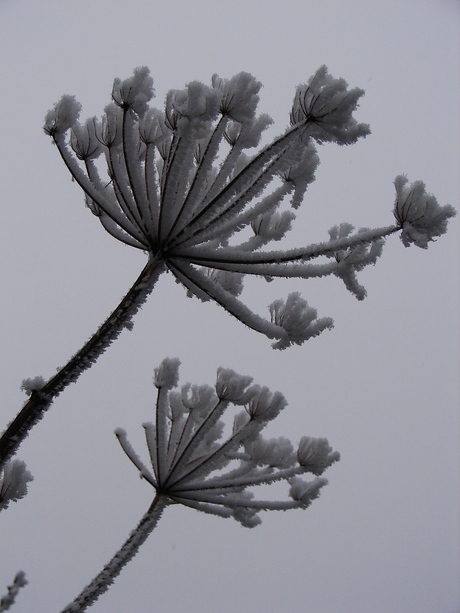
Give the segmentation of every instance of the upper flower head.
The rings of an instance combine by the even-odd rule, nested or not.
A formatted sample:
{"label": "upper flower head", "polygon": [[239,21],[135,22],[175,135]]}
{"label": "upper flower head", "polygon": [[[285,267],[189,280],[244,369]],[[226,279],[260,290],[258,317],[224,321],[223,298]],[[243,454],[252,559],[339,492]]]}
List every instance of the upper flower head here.
{"label": "upper flower head", "polygon": [[[306,508],[319,493],[319,489],[328,482],[324,479],[315,479],[311,482],[293,481],[298,475],[308,472],[318,475],[339,459],[339,454],[331,449],[326,439],[303,438],[296,453],[289,440],[283,437],[266,440],[259,433],[287,404],[279,392],[272,393],[265,387],[255,386],[248,388],[251,380],[228,369],[219,369],[215,388],[185,384],[180,393],[171,389],[169,378],[164,387],[158,385],[158,377],[155,384],[158,388],[155,423],[144,424],[151,462],[151,469],[145,465],[130,445],[124,430],[117,429],[116,434],[124,450],[146,480],[159,492],[168,497],[169,503],[179,503],[209,513],[233,518],[250,528],[261,522],[257,514],[261,510],[285,510],[293,508]],[[248,488],[270,484],[281,479],[291,484],[291,500],[272,501],[255,500]],[[245,411],[235,414],[232,432],[226,435],[222,417],[231,404],[240,405],[244,395],[250,398]],[[170,370],[171,360],[165,360],[155,373]]]}
{"label": "upper flower head", "polygon": [[[241,322],[273,339],[273,346],[280,349],[300,343],[333,326],[330,318],[316,319],[316,312],[297,293],[271,303],[269,320],[254,314],[240,299],[245,274],[259,275],[270,281],[273,277],[312,277],[335,275],[360,299],[366,295],[355,274],[380,256],[384,236],[403,228],[403,240],[420,244],[444,230],[447,218],[453,214],[451,208],[433,209],[431,199],[425,199],[423,223],[413,212],[421,209],[407,202],[403,186],[396,207],[400,225],[355,233],[332,232],[328,241],[295,249],[267,251],[264,247],[283,238],[293,225],[296,213],[319,163],[315,142],[332,141],[346,145],[369,133],[368,125],[357,122],[353,114],[364,91],[349,88],[344,80],[332,77],[323,65],[304,85],[298,87],[291,114],[291,127],[251,158],[245,151],[259,145],[263,131],[272,123],[268,115],[255,115],[261,83],[244,71],[226,80],[214,74],[210,87],[194,80],[183,89],[168,91],[163,112],[149,105],[154,93],[152,79],[147,68],[137,68],[129,79],[115,79],[111,99],[100,121],[93,118],[80,125],[78,121],[80,106],[72,96],[64,96],[46,116],[45,130],[53,139],[70,172],[85,193],[86,204],[112,236],[126,244],[148,252],[151,262],[169,270],[189,293],[203,300],[213,299]],[[95,158],[104,156],[108,170],[104,176]],[[331,261],[314,265],[311,260],[322,257]]]}

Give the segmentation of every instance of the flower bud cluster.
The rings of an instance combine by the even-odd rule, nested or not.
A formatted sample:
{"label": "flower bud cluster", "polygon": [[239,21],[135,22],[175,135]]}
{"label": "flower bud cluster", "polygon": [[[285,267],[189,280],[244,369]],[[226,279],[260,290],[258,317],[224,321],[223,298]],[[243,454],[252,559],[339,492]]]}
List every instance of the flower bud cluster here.
{"label": "flower bud cluster", "polygon": [[428,248],[428,243],[446,232],[448,220],[456,215],[455,209],[450,205],[439,206],[435,196],[426,192],[425,185],[422,181],[416,181],[410,185],[406,176],[398,175],[395,180],[396,197],[394,209],[394,216],[402,230],[401,237],[403,244],[407,247],[413,244],[424,249]]}

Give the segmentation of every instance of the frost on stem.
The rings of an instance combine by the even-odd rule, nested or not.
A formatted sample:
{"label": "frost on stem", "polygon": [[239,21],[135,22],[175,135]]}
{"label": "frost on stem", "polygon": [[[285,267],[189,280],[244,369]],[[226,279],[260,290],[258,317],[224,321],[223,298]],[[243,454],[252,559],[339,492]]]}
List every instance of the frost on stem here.
{"label": "frost on stem", "polygon": [[7,587],[8,593],[1,598],[0,599],[0,613],[9,610],[12,604],[14,604],[17,595],[20,589],[29,583],[26,579],[25,573],[23,571],[19,571],[16,575],[12,584]]}
{"label": "frost on stem", "polygon": [[[267,246],[284,238],[295,222],[295,210],[302,204],[308,186],[314,181],[319,160],[316,145],[327,141],[346,146],[369,134],[369,126],[352,117],[364,90],[349,87],[344,79],[334,78],[323,65],[305,84],[297,87],[290,115],[290,127],[252,157],[248,151],[259,145],[264,130],[273,122],[268,116],[256,114],[261,83],[245,71],[227,79],[214,74],[209,86],[193,80],[182,90],[169,90],[163,110],[150,105],[154,96],[153,81],[147,67],[136,68],[132,77],[114,80],[112,98],[100,120],[95,118],[79,123],[80,104],[71,96],[64,96],[46,116],[44,130],[51,136],[74,179],[84,191],[86,205],[115,239],[143,251],[170,271],[191,296],[214,301],[247,326],[274,339],[273,347],[281,348],[301,343],[331,326],[331,319],[309,320],[299,298],[276,302],[270,307],[271,321],[252,312],[240,298],[245,276],[303,278],[335,276],[343,280],[346,288],[361,300],[366,292],[357,280],[357,273],[380,257],[385,237],[401,229],[403,241],[420,244],[440,233],[452,211],[444,209],[440,219],[429,198],[420,218],[420,208],[406,202],[404,189],[396,207],[397,225],[357,232],[347,223],[332,228],[328,240],[296,249],[269,251]],[[98,157],[105,159],[106,171],[102,170]]]}
{"label": "frost on stem", "polygon": [[9,506],[10,502],[14,502],[24,497],[27,493],[28,487],[28,483],[33,480],[33,477],[27,468],[25,463],[18,459],[13,459],[6,463],[0,474],[0,512]]}
{"label": "frost on stem", "polygon": [[[268,422],[276,418],[287,404],[283,395],[253,383],[250,377],[239,375],[232,370],[220,368],[217,373],[217,381],[215,387],[186,384],[179,390],[170,388],[168,380],[163,387],[155,383],[158,389],[155,422],[144,424],[145,432],[151,467],[142,461],[131,446],[123,429],[117,429],[115,433],[126,454],[139,471],[141,477],[148,481],[170,504],[177,503],[208,513],[224,517],[232,517],[247,527],[253,527],[260,523],[259,511],[307,508],[327,481],[319,476],[331,465],[340,459],[339,453],[332,450],[326,439],[303,437],[297,449],[284,437],[264,439],[261,434]],[[289,500],[258,500],[251,489],[276,482],[285,480],[291,487]],[[245,407],[234,416],[233,427],[227,434],[222,416],[232,405]],[[298,476],[305,473],[313,473],[317,478],[309,482],[303,480]],[[167,359],[155,370],[169,369],[171,361]]]}
{"label": "frost on stem", "polygon": [[24,379],[21,384],[21,390],[25,392],[29,397],[33,392],[38,392],[44,387],[46,382],[42,376],[37,376],[33,378]]}

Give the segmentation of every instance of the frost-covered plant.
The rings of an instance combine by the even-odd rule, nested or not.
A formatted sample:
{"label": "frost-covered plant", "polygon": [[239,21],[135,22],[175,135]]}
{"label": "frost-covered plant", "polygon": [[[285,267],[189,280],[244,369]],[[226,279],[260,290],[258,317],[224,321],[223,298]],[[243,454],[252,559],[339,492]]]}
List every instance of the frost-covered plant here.
{"label": "frost-covered plant", "polygon": [[[156,525],[164,508],[173,504],[181,504],[206,513],[226,518],[232,517],[246,527],[252,528],[260,523],[259,511],[306,509],[318,497],[327,480],[321,476],[327,468],[340,459],[339,453],[333,450],[325,438],[302,437],[297,449],[284,437],[265,439],[260,433],[270,421],[274,420],[287,403],[283,395],[253,383],[251,377],[239,375],[230,369],[218,368],[216,386],[186,384],[177,390],[179,359],[165,359],[155,371],[154,378],[157,394],[154,423],[143,424],[149,455],[150,467],[139,457],[130,444],[124,429],[117,429],[115,433],[123,449],[141,475],[155,490],[155,497],[149,509],[123,546],[101,572],[62,613],[85,610],[109,587],[126,563],[130,561]],[[272,484],[278,481],[286,481],[290,486],[287,500],[257,500],[250,489]],[[222,417],[232,407],[243,407],[234,415],[232,428],[227,431]],[[315,475],[314,479],[306,481],[298,476],[307,473]]]}
{"label": "frost-covered plant", "polygon": [[357,122],[352,115],[364,91],[358,88],[348,89],[346,81],[332,77],[324,65],[303,85],[297,87],[290,115],[290,125],[283,134],[250,158],[245,152],[259,145],[263,131],[273,122],[266,114],[256,116],[261,84],[245,71],[227,80],[214,75],[209,86],[193,80],[182,90],[171,90],[167,95],[163,111],[149,105],[154,95],[153,81],[146,67],[135,69],[133,76],[125,80],[115,79],[110,102],[100,120],[94,117],[79,123],[80,105],[73,96],[65,95],[46,116],[44,129],[51,137],[72,176],[84,191],[86,204],[108,232],[123,243],[146,252],[149,261],[127,294],[101,327],[72,359],[47,382],[37,378],[25,381],[24,388],[31,397],[0,439],[0,464],[13,455],[22,440],[59,393],[91,366],[125,327],[132,327],[132,318],[152,290],[160,274],[168,269],[190,294],[204,300],[214,300],[244,324],[274,340],[273,347],[280,349],[299,344],[333,326],[331,317],[317,318],[317,312],[296,292],[269,305],[269,320],[251,311],[240,298],[245,274],[266,277],[307,278],[333,275],[343,280],[347,288],[359,299],[365,298],[365,289],[358,283],[356,273],[379,258],[386,236],[399,231],[405,245],[412,243],[422,247],[446,230],[447,220],[455,214],[451,206],[439,206],[434,196],[427,196],[421,181],[407,187],[405,178],[396,178],[395,226],[355,231],[349,223],[331,228],[328,240],[294,249],[267,250],[267,245],[281,240],[291,227],[308,185],[314,180],[319,159],[314,143],[332,142],[346,146],[369,134],[369,125]]}

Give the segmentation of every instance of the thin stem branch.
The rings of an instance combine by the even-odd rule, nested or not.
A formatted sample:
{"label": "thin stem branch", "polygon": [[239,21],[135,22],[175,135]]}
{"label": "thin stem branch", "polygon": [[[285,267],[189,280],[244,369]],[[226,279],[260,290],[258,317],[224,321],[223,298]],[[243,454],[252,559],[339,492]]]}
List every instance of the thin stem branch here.
{"label": "thin stem branch", "polygon": [[60,613],[81,613],[94,603],[104,592],[106,592],[124,567],[135,556],[142,545],[156,526],[164,509],[170,502],[167,496],[157,493],[148,511],[142,518],[139,523],[122,546],[94,579],[82,591],[75,600],[64,608]]}
{"label": "thin stem branch", "polygon": [[116,308],[96,332],[74,356],[39,390],[33,391],[30,398],[16,417],[8,426],[0,438],[0,467],[14,454],[33,426],[40,421],[56,397],[71,383],[75,382],[83,372],[91,367],[99,357],[127,326],[152,291],[155,284],[164,269],[164,264],[160,261],[151,258],[128,292]]}

